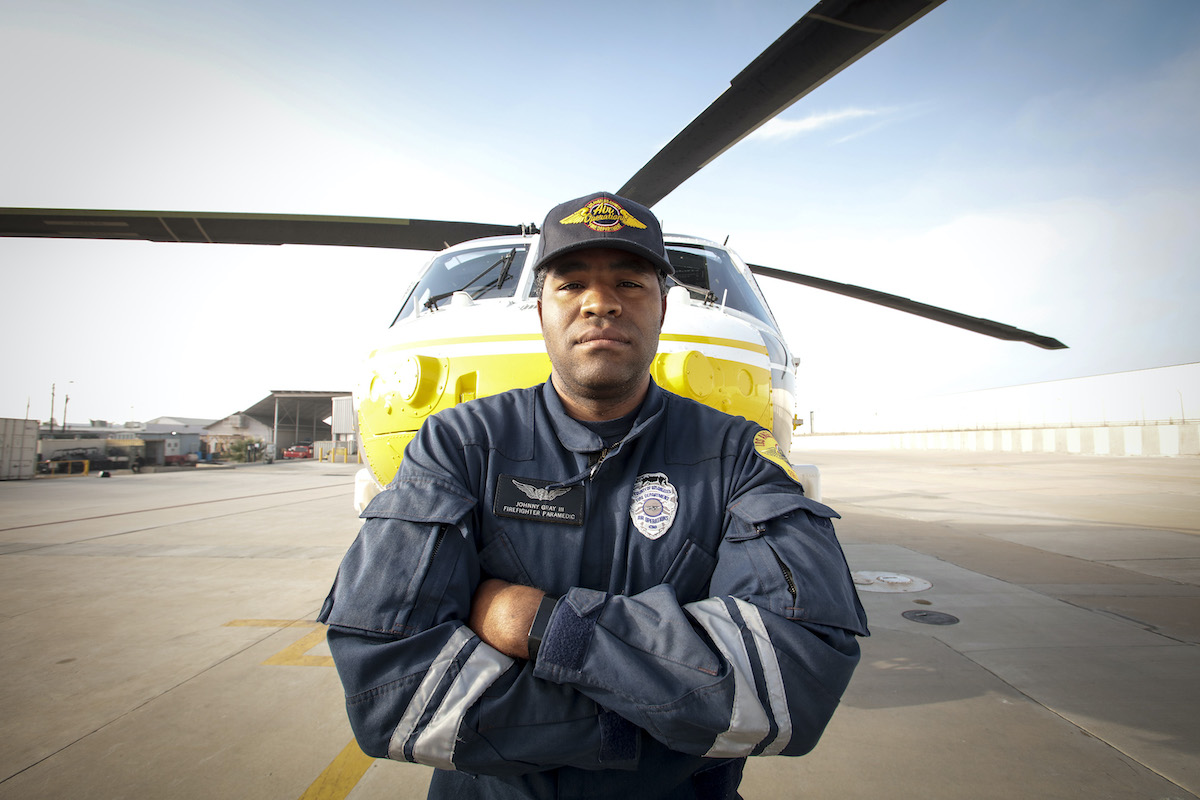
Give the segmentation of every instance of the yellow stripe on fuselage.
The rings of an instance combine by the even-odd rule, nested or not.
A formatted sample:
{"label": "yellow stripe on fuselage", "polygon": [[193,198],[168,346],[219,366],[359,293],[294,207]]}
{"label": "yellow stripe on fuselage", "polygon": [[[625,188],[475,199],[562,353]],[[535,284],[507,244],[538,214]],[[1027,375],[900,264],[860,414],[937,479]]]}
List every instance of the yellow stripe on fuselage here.
{"label": "yellow stripe on fuselage", "polygon": [[762,343],[753,343],[748,341],[735,339],[679,334],[665,334],[660,334],[660,341],[706,344],[746,350],[764,355],[768,354],[767,348]]}
{"label": "yellow stripe on fuselage", "polygon": [[[508,342],[544,342],[541,334],[502,334],[500,335],[482,335],[428,340],[399,344],[377,349],[371,353],[372,357],[385,353],[459,346],[489,344]],[[704,344],[745,350],[765,355],[769,353],[763,344],[736,339],[680,334],[662,333],[659,341]]]}
{"label": "yellow stripe on fuselage", "polygon": [[401,343],[377,349],[371,353],[371,357],[386,353],[485,343],[516,342],[520,341],[531,342],[543,342],[542,334],[510,334],[488,335],[484,334],[462,337],[423,340],[423,341]]}

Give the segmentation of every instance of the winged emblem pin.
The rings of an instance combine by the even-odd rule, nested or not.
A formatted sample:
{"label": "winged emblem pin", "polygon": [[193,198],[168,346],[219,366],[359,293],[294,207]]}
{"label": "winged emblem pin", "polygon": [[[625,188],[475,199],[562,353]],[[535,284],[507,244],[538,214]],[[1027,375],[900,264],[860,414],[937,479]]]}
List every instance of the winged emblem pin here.
{"label": "winged emblem pin", "polygon": [[547,502],[551,501],[569,492],[569,488],[560,488],[556,489],[536,487],[513,479],[512,483],[516,487],[524,494],[532,500]]}

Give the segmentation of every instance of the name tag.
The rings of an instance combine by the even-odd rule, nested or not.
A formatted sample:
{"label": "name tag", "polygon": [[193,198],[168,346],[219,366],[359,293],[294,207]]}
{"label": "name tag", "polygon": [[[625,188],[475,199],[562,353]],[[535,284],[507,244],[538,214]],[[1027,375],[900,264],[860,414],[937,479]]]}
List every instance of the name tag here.
{"label": "name tag", "polygon": [[553,482],[538,479],[499,475],[492,512],[498,516],[578,526],[584,525],[584,512],[585,490],[583,485],[549,488]]}

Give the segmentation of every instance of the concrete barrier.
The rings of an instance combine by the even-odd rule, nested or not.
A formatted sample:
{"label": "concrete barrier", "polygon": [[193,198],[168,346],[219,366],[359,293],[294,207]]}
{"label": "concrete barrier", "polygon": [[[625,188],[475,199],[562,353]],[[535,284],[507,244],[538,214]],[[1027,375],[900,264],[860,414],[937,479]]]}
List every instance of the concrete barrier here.
{"label": "concrete barrier", "polygon": [[1189,423],[1071,427],[1019,428],[976,430],[895,432],[885,433],[843,433],[798,435],[793,438],[793,451],[818,450],[854,450],[901,449],[1074,454],[1112,456],[1200,456],[1200,423]]}

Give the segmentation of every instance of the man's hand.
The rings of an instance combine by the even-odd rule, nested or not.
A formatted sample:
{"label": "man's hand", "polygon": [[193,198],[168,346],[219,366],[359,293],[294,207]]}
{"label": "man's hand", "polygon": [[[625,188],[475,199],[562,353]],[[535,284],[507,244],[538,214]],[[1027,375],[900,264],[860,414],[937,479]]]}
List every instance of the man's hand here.
{"label": "man's hand", "polygon": [[528,645],[528,634],[544,593],[536,588],[508,583],[499,579],[487,579],[480,584],[473,597],[469,621],[469,626],[484,642],[510,657],[525,659],[529,658]]}

